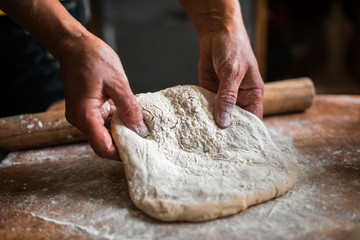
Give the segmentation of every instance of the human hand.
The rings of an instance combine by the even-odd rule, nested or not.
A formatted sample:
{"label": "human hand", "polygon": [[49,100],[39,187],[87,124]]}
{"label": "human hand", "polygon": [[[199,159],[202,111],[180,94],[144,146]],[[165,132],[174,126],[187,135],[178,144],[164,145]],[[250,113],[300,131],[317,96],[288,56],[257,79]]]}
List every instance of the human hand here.
{"label": "human hand", "polygon": [[245,28],[234,27],[230,27],[217,32],[206,33],[200,36],[200,50],[199,75],[200,85],[209,90],[217,93],[215,112],[215,120],[220,127],[225,128],[230,126],[231,122],[233,109],[235,104],[252,113],[261,119],[263,114],[263,94],[264,84],[258,69],[258,66],[245,30]]}
{"label": "human hand", "polygon": [[199,37],[200,48],[199,75],[200,85],[209,90],[217,93],[215,112],[215,120],[220,127],[225,128],[230,126],[231,122],[233,109],[235,104],[256,115],[261,119],[263,111],[263,102],[262,104],[264,84],[259,72],[257,62],[253,53],[242,19],[240,7],[238,0],[180,0],[180,2],[187,13],[195,28]]}
{"label": "human hand", "polygon": [[102,157],[118,160],[119,155],[106,126],[115,110],[115,106],[111,106],[106,101],[111,98],[113,101],[125,125],[143,137],[148,135],[148,130],[144,122],[140,106],[137,102],[131,90],[126,76],[119,58],[113,50],[101,40],[90,34],[65,45],[59,59],[65,92],[66,108],[66,117],[69,122],[83,132],[86,136],[95,153]]}
{"label": "human hand", "polygon": [[43,44],[47,49],[60,63],[62,78],[65,91],[66,109],[66,117],[68,121],[84,133],[93,149],[99,156],[114,159],[120,159],[117,150],[107,129],[104,124],[108,123],[115,109],[105,102],[111,98],[115,104],[118,112],[125,125],[142,136],[148,135],[148,130],[143,120],[141,109],[132,92],[119,58],[115,52],[101,40],[90,33],[77,21],[73,18],[58,0],[49,0],[45,1],[39,0],[26,1],[18,0],[1,0],[0,7],[4,11]]}

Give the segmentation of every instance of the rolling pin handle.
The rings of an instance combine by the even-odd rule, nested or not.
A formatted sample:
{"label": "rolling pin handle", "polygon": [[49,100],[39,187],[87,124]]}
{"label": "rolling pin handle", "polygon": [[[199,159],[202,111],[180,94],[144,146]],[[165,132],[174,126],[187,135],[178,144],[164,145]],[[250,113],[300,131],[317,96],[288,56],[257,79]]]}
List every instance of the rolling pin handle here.
{"label": "rolling pin handle", "polygon": [[[67,122],[65,118],[65,106],[63,101],[51,107],[48,112],[35,114],[22,115],[0,119],[0,151],[8,151],[48,146],[73,142],[82,141],[86,139],[82,133]],[[268,83],[265,84],[264,99],[264,115],[268,115],[289,112],[302,111],[311,106],[315,92],[314,86],[312,82],[309,78],[300,78],[298,79]]]}
{"label": "rolling pin handle", "polygon": [[315,88],[313,83],[310,78],[305,77],[301,78],[281,81],[266,83],[265,85],[263,102],[264,106],[264,115],[270,115],[284,113],[303,111],[311,106],[315,95]]}

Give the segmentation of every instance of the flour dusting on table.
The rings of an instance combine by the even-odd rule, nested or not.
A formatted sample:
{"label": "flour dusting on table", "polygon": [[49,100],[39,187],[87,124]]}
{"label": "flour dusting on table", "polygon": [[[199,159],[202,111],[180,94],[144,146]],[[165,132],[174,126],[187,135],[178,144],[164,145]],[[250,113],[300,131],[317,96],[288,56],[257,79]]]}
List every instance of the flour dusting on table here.
{"label": "flour dusting on table", "polygon": [[[98,158],[87,144],[81,144],[10,153],[0,165],[0,233],[29,233],[30,237],[43,232],[46,237],[50,228],[62,238],[85,239],[235,239],[331,239],[335,236],[341,239],[356,222],[360,222],[360,207],[358,203],[360,198],[360,148],[357,140],[351,132],[345,135],[346,145],[340,145],[334,140],[336,126],[328,132],[322,126],[322,122],[334,122],[333,115],[319,119],[315,123],[307,120],[299,114],[286,121],[279,117],[265,119],[267,127],[274,142],[284,151],[296,155],[300,173],[299,178],[293,189],[281,197],[250,208],[233,216],[202,223],[163,223],[147,217],[131,203],[126,182],[122,163]],[[349,116],[343,113],[339,118],[349,126],[359,122],[346,120]],[[23,224],[16,224],[20,215],[24,220]],[[303,141],[310,139],[318,145],[312,145]],[[326,133],[325,138],[318,138],[321,133]],[[347,129],[337,129],[342,132]]]}
{"label": "flour dusting on table", "polygon": [[[50,148],[42,150],[12,153],[8,156],[0,166],[0,175],[10,168],[18,168],[20,172],[29,174],[18,187],[28,186],[23,193],[14,198],[4,193],[0,195],[0,202],[15,201],[18,209],[45,224],[50,223],[66,229],[63,234],[74,235],[80,238],[109,239],[131,238],[136,239],[161,239],[165,238],[178,239],[238,239],[239,234],[247,238],[268,239],[304,239],[308,236],[315,236],[326,239],[321,230],[325,226],[331,226],[335,229],[341,228],[344,223],[333,220],[328,214],[327,207],[327,201],[340,201],[335,191],[333,196],[325,198],[321,193],[322,183],[314,181],[317,172],[326,162],[321,163],[314,169],[306,157],[298,154],[292,145],[291,136],[283,136],[274,129],[268,127],[274,141],[283,147],[283,151],[290,151],[298,156],[298,164],[302,170],[298,181],[294,188],[281,197],[253,207],[233,216],[203,223],[192,224],[188,223],[164,223],[151,219],[135,208],[129,197],[122,164],[118,162],[101,159],[94,154],[88,145],[82,144],[64,147]],[[357,211],[352,214],[343,218],[359,220],[360,216]],[[65,156],[70,152],[74,152],[78,156],[69,158]],[[7,184],[16,184],[9,174]],[[13,226],[12,231],[17,231],[25,226]],[[12,161],[17,156],[21,158],[19,162]],[[31,231],[39,231],[44,227],[40,225],[37,229]],[[318,224],[314,225],[314,218]]]}

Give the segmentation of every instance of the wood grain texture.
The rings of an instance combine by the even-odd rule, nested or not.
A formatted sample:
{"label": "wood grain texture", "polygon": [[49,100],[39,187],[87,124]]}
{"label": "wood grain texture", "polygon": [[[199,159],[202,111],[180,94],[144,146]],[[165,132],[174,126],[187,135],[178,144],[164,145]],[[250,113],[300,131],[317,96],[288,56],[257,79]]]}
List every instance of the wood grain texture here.
{"label": "wood grain texture", "polygon": [[8,151],[22,149],[27,149],[46,146],[82,141],[86,139],[82,133],[65,120],[64,111],[60,110],[58,111],[52,111],[36,114],[28,114],[11,117],[3,118],[0,121],[1,126],[0,131],[0,151]]}
{"label": "wood grain texture", "polygon": [[325,96],[315,96],[313,106],[305,112],[288,115],[268,117],[264,121],[274,141],[285,151],[291,151],[296,155],[301,172],[295,187],[286,194],[276,199],[255,206],[233,216],[202,223],[164,223],[147,217],[132,204],[129,196],[122,163],[98,158],[86,143],[10,153],[0,165],[0,239],[165,239],[342,239],[360,220],[360,96]]}
{"label": "wood grain texture", "polygon": [[264,116],[285,113],[289,113],[294,112],[303,111],[310,107],[312,103],[313,99],[315,95],[315,88],[313,83],[311,79],[306,77],[302,78],[267,83],[265,84],[263,104],[264,104]]}
{"label": "wood grain texture", "polygon": [[[51,146],[59,144],[78,142],[86,139],[84,135],[78,130],[68,123],[65,117],[65,101],[60,101],[49,108],[47,112],[43,113],[22,115],[0,119],[0,151],[10,151],[22,149],[29,149],[37,147]],[[310,107],[314,96],[314,87],[310,78],[300,78],[284,81],[282,81],[265,84],[264,107],[264,115],[274,114],[298,111],[302,111]],[[109,103],[113,105],[113,101],[109,100]]]}

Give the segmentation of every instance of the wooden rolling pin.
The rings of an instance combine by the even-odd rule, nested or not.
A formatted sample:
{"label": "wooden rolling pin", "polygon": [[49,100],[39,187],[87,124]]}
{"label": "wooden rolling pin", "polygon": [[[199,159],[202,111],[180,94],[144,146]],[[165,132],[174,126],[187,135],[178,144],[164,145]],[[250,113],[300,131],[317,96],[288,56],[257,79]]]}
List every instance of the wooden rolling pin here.
{"label": "wooden rolling pin", "polygon": [[[0,118],[0,151],[9,151],[62,144],[82,141],[86,140],[85,136],[78,130],[68,123],[65,118],[65,105],[63,101],[53,106],[45,113],[20,115],[12,117]],[[301,111],[306,109],[311,106],[315,91],[312,81],[308,78],[295,79],[270,83],[265,83],[264,104],[264,115]]]}
{"label": "wooden rolling pin", "polygon": [[302,78],[279,81],[275,82],[265,83],[264,95],[263,102],[264,107],[263,112],[264,112],[264,116],[269,115],[294,112],[303,111],[310,107],[312,103],[315,93],[315,88],[313,83],[311,79],[306,77]]}

